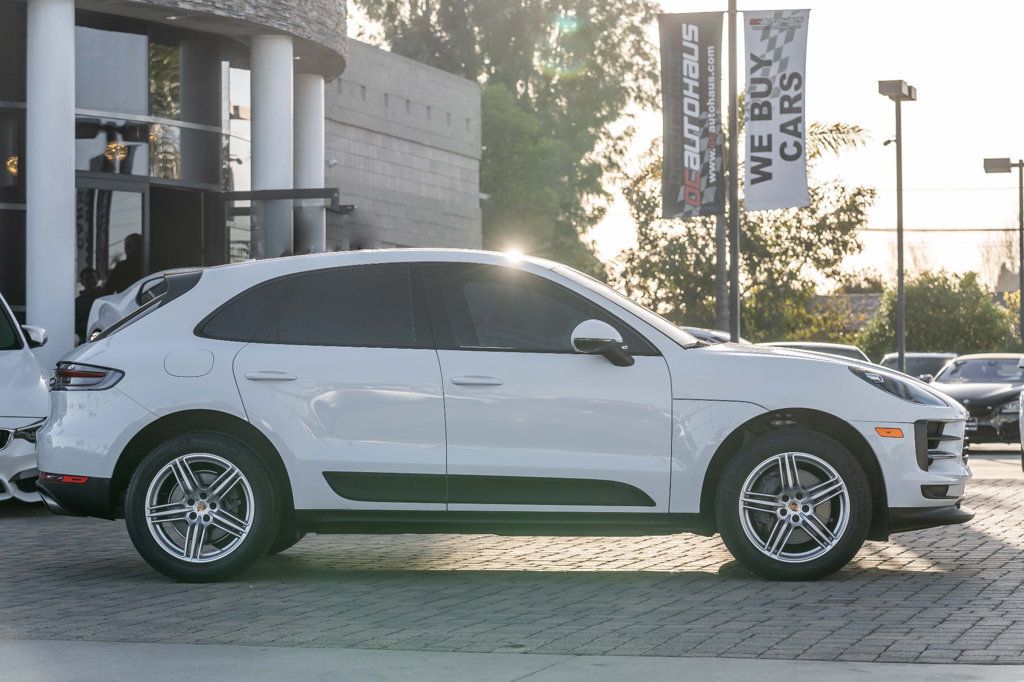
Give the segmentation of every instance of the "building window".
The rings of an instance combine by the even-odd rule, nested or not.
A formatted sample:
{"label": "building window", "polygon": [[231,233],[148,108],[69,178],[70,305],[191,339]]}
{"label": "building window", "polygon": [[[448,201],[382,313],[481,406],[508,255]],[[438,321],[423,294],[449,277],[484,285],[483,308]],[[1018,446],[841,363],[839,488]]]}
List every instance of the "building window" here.
{"label": "building window", "polygon": [[24,184],[25,165],[24,140],[25,111],[20,109],[0,109],[0,203],[23,203],[25,199]]}
{"label": "building window", "polygon": [[7,209],[0,207],[0,292],[19,316],[23,318],[26,295],[25,264],[26,254],[25,237],[25,210]]}
{"label": "building window", "polygon": [[4,27],[3,38],[0,42],[0,62],[3,66],[0,70],[0,101],[17,102],[25,102],[26,52],[26,3],[3,1],[0,4],[0,27]]}
{"label": "building window", "polygon": [[148,60],[148,38],[144,35],[80,26],[76,26],[75,35],[76,104],[79,109],[145,115],[149,113]]}

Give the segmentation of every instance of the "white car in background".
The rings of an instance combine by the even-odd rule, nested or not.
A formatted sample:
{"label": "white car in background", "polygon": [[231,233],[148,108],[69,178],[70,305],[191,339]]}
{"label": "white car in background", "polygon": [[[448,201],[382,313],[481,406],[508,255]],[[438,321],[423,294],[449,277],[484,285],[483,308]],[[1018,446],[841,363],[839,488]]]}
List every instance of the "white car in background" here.
{"label": "white car in background", "polygon": [[87,322],[86,337],[82,342],[89,340],[93,334],[101,332],[149,301],[162,294],[166,289],[165,277],[170,274],[186,272],[194,269],[175,269],[162,271],[148,275],[138,280],[124,291],[96,298],[91,307]]}
{"label": "white car in background", "polygon": [[47,343],[45,330],[32,326],[19,327],[12,312],[4,299],[0,295],[0,501],[15,499],[25,502],[40,502],[40,497],[35,488],[36,474],[36,434],[49,413],[50,403],[46,378],[32,350]]}
{"label": "white car in background", "polygon": [[154,568],[181,581],[221,580],[296,542],[305,532],[380,533],[437,532],[561,535],[616,535],[719,532],[736,559],[758,574],[777,579],[815,579],[849,563],[866,539],[886,539],[891,533],[965,522],[974,515],[961,505],[970,471],[961,454],[966,414],[958,404],[922,382],[875,366],[820,354],[735,344],[708,345],[586,275],[550,261],[485,252],[407,249],[324,254],[255,261],[167,277],[166,292],[62,359],[55,372],[51,419],[39,434],[39,486],[51,511],[124,519],[135,547]]}

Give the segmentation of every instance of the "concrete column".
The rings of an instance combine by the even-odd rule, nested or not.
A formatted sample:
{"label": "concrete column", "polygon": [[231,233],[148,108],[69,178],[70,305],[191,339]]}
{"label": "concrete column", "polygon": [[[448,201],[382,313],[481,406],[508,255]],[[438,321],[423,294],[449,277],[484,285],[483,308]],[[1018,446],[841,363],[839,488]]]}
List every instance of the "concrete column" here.
{"label": "concrete column", "polygon": [[48,369],[74,345],[74,301],[76,293],[76,243],[75,144],[75,40],[74,0],[27,0],[27,97],[25,174],[27,200],[26,231],[27,323],[47,328],[50,341],[36,353]]}
{"label": "concrete column", "polygon": [[[251,50],[251,106],[252,186],[254,190],[293,188],[293,45],[291,37],[280,35],[260,35],[252,37]],[[275,257],[293,252],[293,209],[291,201],[256,201],[253,218],[253,253],[255,257]]]}
{"label": "concrete column", "polygon": [[[294,89],[295,115],[294,177],[296,188],[324,188],[325,138],[324,78],[319,75],[298,73],[295,77]],[[324,252],[326,248],[326,210],[321,200],[300,206],[295,211],[295,253]]]}

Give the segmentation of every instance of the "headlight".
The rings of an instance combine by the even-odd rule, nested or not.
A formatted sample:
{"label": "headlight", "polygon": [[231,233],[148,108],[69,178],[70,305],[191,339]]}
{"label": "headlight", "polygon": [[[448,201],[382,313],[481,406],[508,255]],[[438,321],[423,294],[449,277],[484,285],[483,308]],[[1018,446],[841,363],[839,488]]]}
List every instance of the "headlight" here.
{"label": "headlight", "polygon": [[878,372],[857,367],[850,367],[850,371],[866,382],[896,397],[916,404],[941,407],[948,407],[949,405],[937,396],[926,390],[909,382]]}
{"label": "headlight", "polygon": [[1018,414],[1020,409],[1020,400],[1013,400],[1002,405],[999,411],[1002,414]]}

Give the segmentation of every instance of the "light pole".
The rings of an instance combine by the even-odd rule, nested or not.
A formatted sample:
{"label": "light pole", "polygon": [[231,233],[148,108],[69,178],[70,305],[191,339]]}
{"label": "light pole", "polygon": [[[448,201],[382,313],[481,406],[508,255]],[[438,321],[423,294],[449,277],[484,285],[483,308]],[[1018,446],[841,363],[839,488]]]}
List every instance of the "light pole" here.
{"label": "light pole", "polygon": [[729,227],[729,269],[730,292],[729,317],[730,339],[734,343],[739,341],[741,330],[740,251],[739,205],[738,194],[738,125],[737,78],[737,11],[736,0],[728,0],[728,31],[729,53],[728,94],[729,99],[728,114],[729,136],[728,149],[729,197],[728,207]]}
{"label": "light pole", "polygon": [[901,80],[878,81],[878,92],[895,102],[896,182],[897,210],[897,315],[896,326],[898,361],[898,369],[902,372],[906,371],[905,358],[906,349],[905,328],[905,306],[903,224],[902,158],[901,104],[905,101],[915,101],[917,92],[915,87]]}
{"label": "light pole", "polygon": [[985,158],[984,163],[984,169],[986,173],[1010,173],[1014,167],[1018,170],[1018,187],[1019,209],[1018,213],[1019,229],[1019,260],[1018,264],[1019,278],[1018,290],[1020,295],[1019,312],[1019,327],[1022,338],[1024,338],[1024,161],[1011,162],[1010,158]]}

